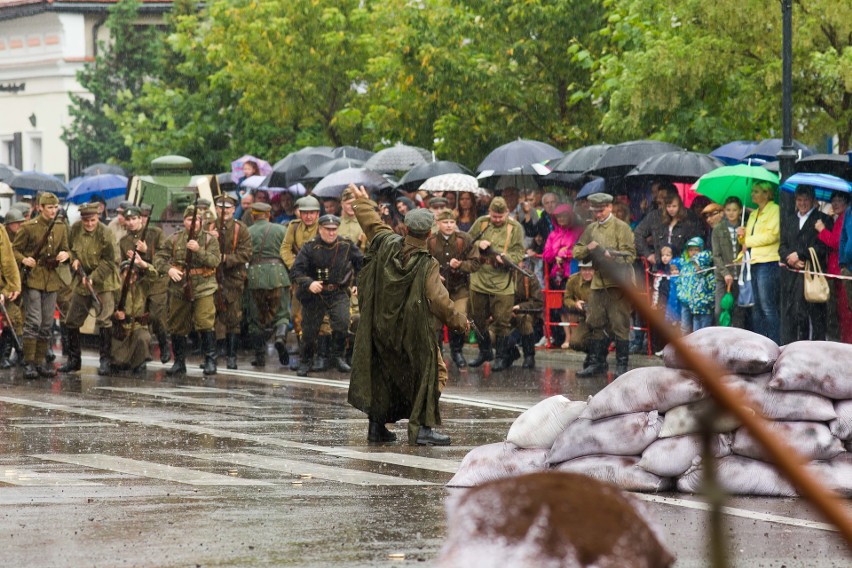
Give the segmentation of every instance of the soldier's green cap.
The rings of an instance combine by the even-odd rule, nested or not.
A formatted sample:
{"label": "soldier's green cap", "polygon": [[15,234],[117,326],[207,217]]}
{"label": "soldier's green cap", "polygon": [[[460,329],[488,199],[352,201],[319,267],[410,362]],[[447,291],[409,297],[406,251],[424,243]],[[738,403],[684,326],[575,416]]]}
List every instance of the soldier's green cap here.
{"label": "soldier's green cap", "polygon": [[195,215],[195,208],[192,204],[186,207],[182,218],[191,217]]}
{"label": "soldier's green cap", "polygon": [[86,203],[79,206],[78,211],[82,218],[96,216],[99,214],[99,207],[97,203]]}
{"label": "soldier's green cap", "polygon": [[135,205],[127,208],[124,213],[124,216],[128,218],[138,217],[141,216],[141,208]]}
{"label": "soldier's green cap", "polygon": [[215,199],[215,203],[217,207],[227,208],[231,208],[236,206],[236,199],[235,199],[229,195],[224,194],[219,196]]}
{"label": "soldier's green cap", "polygon": [[209,223],[215,221],[216,217],[212,210],[207,209],[202,212],[203,218],[204,223]]}
{"label": "soldier's green cap", "polygon": [[211,200],[204,198],[199,198],[197,201],[197,206],[203,208],[210,208],[212,204]]}
{"label": "soldier's green cap", "polygon": [[263,213],[267,213],[271,211],[271,205],[267,203],[261,202],[256,202],[251,205],[252,212]]}
{"label": "soldier's green cap", "polygon": [[40,195],[39,200],[39,205],[58,205],[59,201],[56,195],[47,192]]}
{"label": "soldier's green cap", "polygon": [[435,197],[430,200],[428,204],[430,208],[447,207],[449,203],[447,199],[443,197]]}
{"label": "soldier's green cap", "polygon": [[342,192],[340,200],[343,201],[347,201],[354,198],[354,194],[353,194],[352,190],[347,187]]}
{"label": "soldier's green cap", "polygon": [[11,206],[11,209],[16,210],[23,213],[24,212],[28,213],[32,211],[32,207],[28,203],[22,202],[17,202]]}
{"label": "soldier's green cap", "polygon": [[133,202],[126,200],[120,202],[116,209],[118,211],[124,211],[129,207],[133,206]]}
{"label": "soldier's green cap", "polygon": [[587,198],[592,206],[604,206],[613,202],[613,196],[606,193],[601,192],[599,193],[595,193],[591,195]]}
{"label": "soldier's green cap", "polygon": [[508,207],[506,202],[504,198],[500,197],[495,197],[491,202],[489,206],[489,210],[496,213],[501,214],[508,212]]}
{"label": "soldier's green cap", "polygon": [[448,209],[445,209],[437,214],[435,217],[435,221],[438,222],[448,220],[454,220],[456,219],[455,215],[453,211]]}
{"label": "soldier's green cap", "polygon": [[320,217],[318,221],[319,226],[325,227],[330,226],[338,227],[340,225],[341,221],[339,217],[335,215],[331,214],[327,214]]}
{"label": "soldier's green cap", "polygon": [[404,223],[408,228],[411,231],[418,234],[424,234],[431,230],[435,218],[434,214],[428,209],[419,208],[411,211],[406,214],[404,219]]}
{"label": "soldier's green cap", "polygon": [[143,215],[149,215],[152,211],[152,205],[148,204],[143,204],[140,206],[140,210]]}
{"label": "soldier's green cap", "polygon": [[315,211],[320,211],[320,204],[316,197],[312,196],[305,196],[296,201],[296,206],[300,212]]}
{"label": "soldier's green cap", "polygon": [[3,222],[7,225],[12,223],[24,221],[24,218],[20,211],[13,207],[7,213]]}

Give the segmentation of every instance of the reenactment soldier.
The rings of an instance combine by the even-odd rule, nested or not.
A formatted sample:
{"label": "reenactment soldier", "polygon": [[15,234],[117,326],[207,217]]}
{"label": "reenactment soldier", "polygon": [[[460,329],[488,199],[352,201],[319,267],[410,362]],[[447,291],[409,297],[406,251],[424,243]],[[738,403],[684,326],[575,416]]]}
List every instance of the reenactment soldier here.
{"label": "reenactment soldier", "polygon": [[[427,239],[427,249],[440,265],[439,272],[456,310],[466,317],[469,294],[470,274],[477,271],[481,264],[479,249],[473,245],[470,235],[457,229],[455,217],[452,211],[445,209],[436,216],[438,232]],[[466,367],[467,363],[462,354],[462,350],[466,337],[461,333],[449,332],[449,340],[452,359],[459,369]],[[443,339],[443,323],[436,320],[439,347]]]}
{"label": "reenactment soldier", "polygon": [[338,229],[338,236],[347,238],[356,243],[363,252],[366,248],[366,237],[356,218],[353,205],[355,200],[351,190],[347,188],[343,192],[341,196],[341,204],[342,212],[340,217],[341,223]]}
{"label": "reenactment soldier", "polygon": [[248,317],[249,331],[255,350],[255,359],[250,363],[254,366],[264,367],[266,360],[266,345],[268,334],[274,330],[275,346],[279,356],[279,362],[284,366],[290,361],[286,346],[286,336],[289,318],[290,280],[280,253],[286,230],[283,225],[270,222],[271,206],[266,203],[259,202],[251,205],[253,223],[248,230],[252,245],[251,261],[248,270],[248,287],[251,299],[248,307]]}
{"label": "reenactment soldier", "polygon": [[565,290],[563,294],[563,306],[568,312],[570,322],[578,324],[571,330],[569,345],[573,350],[586,352],[587,356],[583,366],[587,367],[589,350],[587,343],[589,331],[587,321],[588,313],[587,308],[589,299],[591,295],[591,286],[595,271],[591,260],[579,261],[579,272],[573,275],[567,280]]}
{"label": "reenactment soldier", "polygon": [[492,371],[501,371],[509,366],[511,355],[507,349],[507,337],[511,331],[510,323],[514,301],[514,277],[511,270],[503,262],[502,255],[506,255],[514,263],[521,262],[525,253],[523,245],[524,230],[518,222],[509,218],[509,210],[503,197],[494,197],[489,206],[488,215],[476,219],[469,232],[474,235],[473,240],[479,248],[482,259],[481,268],[470,276],[470,302],[473,319],[478,329],[479,355],[469,366],[476,367],[494,359],[488,327],[488,318],[492,318],[492,328],[495,335],[496,351],[496,361],[492,367]]}
{"label": "reenactment soldier", "polygon": [[414,445],[450,445],[450,437],[433,430],[440,424],[439,401],[440,396],[439,377],[446,367],[439,351],[432,323],[436,317],[456,332],[467,332],[467,319],[456,310],[440,278],[438,262],[427,252],[426,243],[434,218],[428,209],[416,209],[406,214],[404,221],[409,230],[404,238],[382,221],[377,211],[378,206],[370,199],[365,189],[350,186],[356,198],[355,211],[368,239],[368,259],[359,278],[361,319],[358,327],[348,399],[353,406],[366,413],[369,419],[368,442],[391,442],[397,437],[386,428],[386,423],[408,418],[408,443]]}
{"label": "reenactment soldier", "polygon": [[[133,206],[133,202],[124,200],[120,202],[116,209],[116,217],[111,220],[106,227],[113,233],[114,240],[117,244],[127,233],[125,213],[128,207]],[[120,261],[118,248],[116,250],[116,262]]]}
{"label": "reenactment soldier", "polygon": [[[20,337],[22,330],[23,320],[21,310],[17,302],[21,294],[21,279],[18,264],[9,235],[6,228],[0,228],[0,302],[5,306],[8,319],[2,319],[3,334],[0,338],[0,368],[6,369],[12,366],[10,360],[11,350],[15,343],[13,331]],[[8,212],[5,221],[8,227],[10,217],[18,225],[22,217],[19,212],[13,210]]]}
{"label": "reenactment soldier", "polygon": [[[131,259],[135,250],[145,263],[152,265],[156,251],[165,245],[166,237],[160,228],[149,223],[151,207],[144,204],[141,208],[134,206],[128,207],[124,214],[126,221],[127,234],[122,238],[119,244],[121,258],[125,260]],[[160,351],[160,361],[164,364],[170,360],[171,354],[169,343],[167,322],[168,318],[168,299],[167,294],[169,278],[166,273],[161,274],[154,270],[141,272],[136,277],[144,292],[147,304],[145,309],[154,335],[157,339]],[[142,240],[143,231],[145,239]]]}
{"label": "reenactment soldier", "polygon": [[[280,256],[284,262],[287,269],[291,270],[298,254],[302,247],[317,234],[317,220],[320,214],[321,207],[319,202],[314,196],[305,196],[296,201],[299,214],[299,218],[292,221],[288,224],[285,237],[281,245]],[[298,337],[301,333],[301,326],[302,316],[301,305],[296,295],[294,287],[291,291],[291,311],[295,331]]]}
{"label": "reenactment soldier", "polygon": [[67,352],[66,361],[58,370],[63,373],[79,371],[81,367],[80,329],[88,316],[91,309],[95,308],[95,326],[99,336],[99,375],[108,375],[110,371],[111,327],[115,304],[113,292],[120,287],[116,261],[116,244],[110,231],[100,222],[97,203],[86,203],[79,208],[81,219],[70,228],[69,243],[71,254],[71,267],[74,278],[71,298],[65,320],[67,335]]}
{"label": "reenactment soldier", "polygon": [[24,350],[24,376],[28,379],[56,376],[56,369],[44,363],[53,324],[57,292],[63,284],[56,272],[59,265],[70,259],[67,228],[65,224],[56,220],[60,208],[56,195],[45,193],[40,196],[41,211],[38,216],[24,223],[15,236],[13,247],[21,256],[21,262],[24,267],[22,277],[26,309],[23,346]]}
{"label": "reenactment soldier", "polygon": [[146,310],[146,289],[143,285],[135,286],[140,276],[144,279],[146,275],[156,275],[156,270],[138,254],[121,262],[120,269],[120,278],[123,283],[127,279],[127,286],[122,285],[122,294],[127,288],[122,307],[120,295],[114,317],[111,343],[112,371],[131,370],[135,376],[143,376],[146,370],[146,364],[150,359],[150,346],[151,336],[148,330],[148,314]]}
{"label": "reenactment soldier", "polygon": [[[514,304],[512,308],[512,317],[511,324],[518,333],[523,354],[522,369],[535,369],[535,339],[533,334],[536,320],[540,318],[544,307],[544,298],[537,278],[515,271],[514,294]],[[512,346],[509,350],[511,355],[509,362],[509,367],[518,356],[516,347]]]}
{"label": "reenactment soldier", "polygon": [[201,337],[204,360],[203,372],[206,376],[216,374],[215,311],[214,295],[216,291],[215,269],[220,261],[218,241],[209,233],[201,230],[202,218],[191,204],[184,212],[183,228],[168,238],[164,246],[155,253],[154,266],[157,271],[167,273],[169,277],[169,326],[174,354],[174,365],[166,372],[167,376],[186,374],[186,358],[187,336],[194,327]]}
{"label": "reenactment soldier", "polygon": [[[0,291],[3,296],[3,303],[11,321],[3,321],[3,334],[0,338],[0,369],[9,369],[14,365],[12,358],[12,348],[19,349],[15,344],[15,340],[12,331],[20,338],[24,332],[24,313],[21,309],[21,278],[20,267],[21,259],[11,246],[19,227],[25,221],[19,210],[13,208],[6,213],[4,237],[0,234],[0,271],[2,271],[2,287]],[[14,265],[17,276],[17,293],[15,289],[15,277],[9,265],[11,261]],[[23,360],[23,353],[17,353],[17,360]]]}
{"label": "reenactment soldier", "polygon": [[364,255],[354,242],[336,235],[341,219],[334,215],[324,215],[319,220],[318,235],[304,245],[296,258],[291,271],[291,277],[303,309],[303,333],[299,365],[297,372],[298,376],[306,376],[311,367],[316,350],[316,344],[323,318],[327,313],[332,331],[330,351],[331,364],[340,372],[349,372],[352,368],[344,361],[344,351],[350,320],[348,287],[352,285],[363,263]]}
{"label": "reenactment soldier", "polygon": [[594,218],[573,248],[573,258],[580,261],[591,259],[595,269],[587,311],[587,323],[589,327],[589,364],[577,373],[577,377],[587,377],[606,372],[608,368],[606,361],[610,339],[607,329],[615,336],[616,354],[616,376],[627,372],[629,357],[630,307],[618,283],[601,270],[601,264],[607,262],[632,273],[632,264],[636,255],[636,250],[633,233],[628,224],[612,215],[612,196],[605,193],[596,193],[588,197]]}
{"label": "reenactment soldier", "polygon": [[240,221],[234,219],[236,200],[228,195],[220,195],[215,201],[218,218],[211,233],[218,241],[222,258],[217,270],[217,279],[218,289],[215,297],[217,313],[215,329],[217,341],[225,340],[227,357],[227,369],[237,369],[237,350],[240,328],[243,316],[242,300],[246,279],[246,264],[252,259],[252,240],[247,226]]}

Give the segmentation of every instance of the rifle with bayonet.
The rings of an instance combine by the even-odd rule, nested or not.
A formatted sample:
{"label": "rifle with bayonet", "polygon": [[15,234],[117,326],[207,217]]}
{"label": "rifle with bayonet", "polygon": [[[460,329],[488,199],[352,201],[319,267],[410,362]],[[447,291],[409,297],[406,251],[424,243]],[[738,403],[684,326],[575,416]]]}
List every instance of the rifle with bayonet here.
{"label": "rifle with bayonet", "polygon": [[[49,241],[52,231],[60,216],[58,209],[56,215],[50,220],[45,233],[39,242],[34,252],[31,256],[36,262],[38,264],[41,253]],[[23,265],[21,272],[22,287],[25,286],[28,277],[32,269],[30,266]],[[45,264],[48,265],[49,260],[45,259]]]}
{"label": "rifle with bayonet", "polygon": [[[125,312],[127,297],[129,290],[130,278],[131,274],[135,268],[136,259],[139,255],[138,249],[137,245],[134,245],[133,252],[130,259],[130,265],[123,281],[118,301],[115,310],[117,312]],[[119,340],[123,340],[126,336],[126,332],[123,325],[125,321],[116,319],[113,313],[113,320],[115,324],[112,327],[114,337]],[[148,228],[152,215],[148,215],[138,241],[145,242]],[[144,188],[137,205],[141,205],[143,202],[145,190]]]}
{"label": "rifle with bayonet", "polygon": [[525,269],[510,259],[507,254],[499,253],[492,248],[492,245],[484,249],[480,249],[480,254],[487,256],[493,255],[501,260],[504,267],[516,271],[529,278],[534,278],[535,276],[533,273]]}
{"label": "rifle with bayonet", "polygon": [[[4,322],[4,328],[9,330],[14,342],[14,346],[19,354],[20,357],[23,352],[23,347],[21,342],[19,338],[14,329],[14,325],[9,316],[4,302],[0,303],[0,312],[2,315]],[[5,327],[7,324],[8,328]],[[8,296],[5,298],[8,299]]]}
{"label": "rifle with bayonet", "polygon": [[224,270],[225,240],[224,207],[222,207],[222,212],[218,216],[218,235],[220,254],[220,261],[215,272],[215,276],[217,284],[217,288],[214,297],[214,302],[218,313],[223,313],[227,311],[228,303],[224,291]]}
{"label": "rifle with bayonet", "polygon": [[[190,272],[190,268],[193,258],[193,251],[187,248],[185,251],[184,268],[183,297],[186,301],[192,301],[193,297],[192,282]],[[197,235],[196,224],[198,220],[198,195],[196,194],[193,206],[193,213],[192,222],[187,234],[187,242],[195,240]]]}

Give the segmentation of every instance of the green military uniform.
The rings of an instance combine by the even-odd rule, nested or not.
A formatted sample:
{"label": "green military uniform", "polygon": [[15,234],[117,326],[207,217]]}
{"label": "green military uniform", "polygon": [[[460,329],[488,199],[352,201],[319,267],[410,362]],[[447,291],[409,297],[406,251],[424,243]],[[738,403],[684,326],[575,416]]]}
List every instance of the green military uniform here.
{"label": "green military uniform", "polygon": [[[72,265],[78,265],[74,275],[71,300],[65,320],[68,337],[67,345],[68,351],[65,364],[59,368],[60,372],[71,372],[80,370],[80,329],[88,316],[90,309],[95,308],[96,327],[100,337],[100,365],[97,373],[105,375],[110,373],[110,353],[111,335],[109,331],[114,311],[114,291],[120,287],[115,259],[118,254],[113,235],[96,218],[98,214],[98,205],[93,203],[80,207],[81,219],[71,227],[69,238]],[[87,219],[93,219],[95,223],[93,231],[87,231],[84,225]],[[88,279],[97,298],[93,297],[91,291],[83,282],[84,276]]]}
{"label": "green military uniform", "polygon": [[[480,355],[470,366],[477,367],[493,358],[490,336],[488,332],[488,320],[492,320],[491,328],[495,336],[497,360],[491,370],[500,371],[511,364],[506,338],[511,331],[512,307],[515,293],[513,271],[499,264],[494,254],[484,256],[481,268],[470,276],[470,303],[473,318],[480,333],[478,338]],[[523,243],[524,229],[517,221],[507,217],[500,227],[496,226],[490,221],[490,216],[483,216],[476,220],[469,231],[472,235],[476,235],[475,242],[489,241],[493,250],[498,254],[504,254],[515,263],[521,262],[525,253]],[[503,198],[497,197],[491,202],[489,210],[499,214],[508,213],[508,208]]]}
{"label": "green military uniform", "polygon": [[[544,306],[544,297],[538,280],[534,277],[530,277],[516,271],[514,285],[514,305],[520,309],[514,313],[511,322],[520,335],[520,341],[524,359],[522,367],[526,369],[531,369],[535,367],[535,352],[534,325],[536,321],[541,318]],[[516,350],[511,350],[516,356]]]}
{"label": "green military uniform", "polygon": [[[568,310],[570,320],[578,325],[571,330],[569,347],[577,351],[587,351],[588,348],[586,344],[589,332],[589,328],[586,320],[587,316],[588,303],[591,295],[591,289],[592,281],[585,281],[580,273],[572,275],[567,281],[563,296],[563,306]],[[586,305],[586,309],[580,309],[577,305],[577,301],[583,301]]]}
{"label": "green military uniform", "polygon": [[[432,256],[439,262],[441,276],[456,310],[466,316],[468,311],[470,274],[479,270],[481,263],[479,249],[473,245],[471,236],[467,233],[460,231],[456,231],[449,235],[444,235],[440,232],[434,233],[427,241],[427,248]],[[466,338],[462,334],[450,332],[449,337],[451,356],[457,367],[464,368],[467,364],[462,354],[462,349]],[[444,324],[436,320],[439,346],[442,342]],[[461,264],[456,268],[450,267],[450,261],[454,259],[459,260]],[[452,212],[446,212],[443,217],[439,216],[438,222],[445,218],[452,219]]]}
{"label": "green military uniform", "polygon": [[[185,227],[167,239],[165,245],[156,252],[153,265],[158,272],[168,273],[173,267],[184,274],[178,283],[170,279],[168,291],[169,301],[169,328],[172,335],[172,343],[175,359],[173,366],[166,373],[170,375],[185,374],[186,337],[193,328],[201,335],[204,358],[204,375],[216,374],[216,346],[214,329],[216,312],[214,298],[217,287],[215,272],[221,258],[217,240],[209,233],[200,229],[195,232],[195,240],[200,248],[194,252],[188,250],[189,235]],[[195,216],[194,209],[191,205],[184,213],[184,220],[192,216],[200,226],[201,215]],[[185,287],[189,278],[189,288]]]}
{"label": "green military uniform", "polygon": [[267,335],[274,331],[280,364],[287,364],[289,356],[286,350],[286,335],[289,319],[290,281],[287,270],[280,255],[282,244],[287,231],[283,225],[269,222],[268,216],[271,209],[268,204],[259,203],[252,206],[258,217],[248,229],[252,244],[252,256],[248,271],[248,288],[251,300],[248,305],[248,316],[249,331],[255,347],[255,358],[252,364],[256,366],[265,366]]}
{"label": "green military uniform", "polygon": [[[151,335],[148,330],[149,318],[146,308],[147,302],[146,286],[129,285],[127,289],[123,313],[124,319],[114,319],[111,346],[112,366],[114,370],[131,370],[138,375],[144,372],[146,363],[150,358],[150,347]],[[146,268],[141,270],[143,279],[157,276],[157,272],[150,263]],[[129,260],[122,263],[129,266]]]}
{"label": "green military uniform", "polygon": [[[168,325],[168,297],[167,293],[169,280],[167,274],[154,271],[147,271],[141,276],[138,285],[143,289],[147,304],[146,309],[151,330],[157,339],[160,350],[160,361],[165,364],[170,360],[170,349],[168,341],[169,330]],[[144,225],[135,231],[128,230],[119,243],[121,259],[128,259],[128,252],[135,249],[144,231],[145,235],[146,252],[137,254],[147,263],[152,264],[156,252],[165,245],[166,237],[161,228],[149,224],[146,229]],[[136,214],[135,209],[131,209],[131,216]]]}
{"label": "green military uniform", "polygon": [[5,309],[9,319],[3,319],[1,324],[3,329],[0,341],[2,356],[0,360],[0,368],[10,368],[12,364],[9,359],[14,344],[13,329],[19,337],[23,330],[23,315],[20,308],[20,299],[10,300],[8,295],[21,292],[21,280],[18,262],[12,247],[11,241],[5,227],[0,229],[0,292],[3,296]]}
{"label": "green military uniform", "polygon": [[[69,253],[67,225],[57,219],[52,225],[43,212],[35,218],[23,223],[15,236],[13,247],[21,259],[34,258],[36,266],[23,270],[27,277],[21,276],[24,289],[26,312],[24,328],[24,343],[25,378],[35,378],[40,375],[47,377],[55,376],[55,369],[42,365],[36,368],[35,361],[44,361],[53,324],[57,293],[63,285],[56,269],[62,264],[56,256]],[[58,199],[53,194],[43,194],[40,198],[40,205],[58,205]]]}
{"label": "green military uniform", "polygon": [[[306,242],[314,238],[317,234],[318,226],[316,223],[310,226],[305,225],[300,219],[294,219],[287,226],[285,235],[280,248],[280,256],[288,270],[291,269],[299,252]],[[301,335],[301,322],[302,318],[301,309],[301,304],[291,289],[292,299],[292,307],[291,312],[296,333]],[[318,204],[316,209],[319,210]]]}
{"label": "green military uniform", "polygon": [[[590,366],[580,372],[578,376],[587,376],[606,371],[606,358],[610,339],[607,329],[611,330],[616,342],[617,373],[626,372],[629,356],[630,304],[618,284],[601,266],[607,265],[615,270],[621,270],[626,274],[633,274],[632,265],[636,255],[634,234],[628,225],[610,213],[604,221],[593,220],[573,247],[573,257],[580,261],[591,259],[596,270],[591,285],[591,293],[587,310],[587,322],[589,329]],[[612,201],[612,196],[605,194],[593,194],[588,201],[599,211],[606,208]],[[592,251],[588,247],[593,241],[599,245]]]}
{"label": "green military uniform", "polygon": [[370,421],[369,441],[390,441],[396,437],[384,429],[384,423],[409,418],[408,439],[410,444],[450,444],[449,438],[431,430],[440,423],[439,403],[440,393],[438,379],[441,367],[447,372],[439,352],[432,321],[435,316],[453,331],[464,332],[467,327],[466,318],[455,309],[440,279],[439,263],[427,253],[425,238],[419,238],[411,233],[426,234],[434,220],[430,211],[416,210],[408,213],[405,220],[409,233],[404,239],[382,222],[375,203],[364,197],[355,201],[356,215],[368,239],[368,252],[364,269],[359,276],[359,302],[361,317],[358,329],[348,399],[350,404],[366,413]]}

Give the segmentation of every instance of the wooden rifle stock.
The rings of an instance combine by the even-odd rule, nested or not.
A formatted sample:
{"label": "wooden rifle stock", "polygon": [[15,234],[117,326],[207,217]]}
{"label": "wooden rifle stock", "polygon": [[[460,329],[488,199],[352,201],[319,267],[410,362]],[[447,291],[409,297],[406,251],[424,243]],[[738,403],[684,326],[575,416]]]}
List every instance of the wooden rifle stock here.
{"label": "wooden rifle stock", "polygon": [[[193,252],[187,248],[185,252],[184,271],[183,296],[186,301],[192,301],[193,295],[192,284],[190,272],[190,266],[193,259]],[[195,239],[197,235],[196,228],[196,223],[198,219],[198,211],[197,207],[198,199],[198,195],[196,195],[193,206],[193,213],[192,222],[187,234],[187,242]]]}

